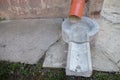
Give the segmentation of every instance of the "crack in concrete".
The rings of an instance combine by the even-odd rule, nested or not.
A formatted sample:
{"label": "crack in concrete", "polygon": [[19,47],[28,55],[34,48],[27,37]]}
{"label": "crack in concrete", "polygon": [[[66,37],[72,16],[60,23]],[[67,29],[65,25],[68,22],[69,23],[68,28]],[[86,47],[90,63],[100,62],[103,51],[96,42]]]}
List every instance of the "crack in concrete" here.
{"label": "crack in concrete", "polygon": [[[44,63],[47,52],[49,51],[51,47],[58,43],[61,39],[61,35],[56,41],[47,48],[44,52],[44,54],[42,58],[43,62],[41,63]],[[51,63],[53,63],[52,60]]]}
{"label": "crack in concrete", "polygon": [[61,35],[56,41],[47,48],[44,52],[44,54],[46,54],[52,46],[53,46],[61,40]]}
{"label": "crack in concrete", "polygon": [[89,8],[90,4],[90,0],[87,0],[86,3],[86,5],[87,11],[85,15],[88,16],[89,15],[89,11],[90,9]]}
{"label": "crack in concrete", "polygon": [[120,62],[120,60],[118,60],[117,63],[118,65]]}
{"label": "crack in concrete", "polygon": [[[111,61],[114,65],[116,65],[120,72],[120,68],[118,65],[115,61],[113,61],[111,58],[108,57],[106,54],[110,55],[106,51],[102,51],[103,54],[108,60]],[[105,53],[107,53],[105,54]]]}

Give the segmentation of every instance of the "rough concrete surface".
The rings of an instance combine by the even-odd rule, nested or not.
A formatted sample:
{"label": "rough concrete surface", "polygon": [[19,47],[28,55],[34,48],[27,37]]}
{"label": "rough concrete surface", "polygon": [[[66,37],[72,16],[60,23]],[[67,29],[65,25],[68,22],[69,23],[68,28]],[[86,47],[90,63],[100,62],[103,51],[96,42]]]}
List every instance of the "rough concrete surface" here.
{"label": "rough concrete surface", "polygon": [[22,62],[32,64],[37,63],[38,60],[42,57],[49,47],[53,44],[59,39],[61,31],[61,27],[62,19],[32,19],[28,19],[26,20],[12,20],[4,21],[0,22],[0,60],[6,60],[16,62]]}
{"label": "rough concrete surface", "polygon": [[93,59],[93,64],[94,62],[93,66],[95,70],[106,71],[120,71],[120,64],[119,66],[120,62],[119,64],[120,60],[120,23],[118,24],[114,24],[110,22],[105,19],[101,18],[103,19],[98,19],[97,22],[99,23],[100,27],[100,31],[97,38],[95,46],[92,51]]}
{"label": "rough concrete surface", "polygon": [[45,60],[43,64],[43,67],[47,67],[56,68],[65,68],[66,65],[67,55],[68,50],[67,49],[68,45],[61,39],[59,39],[55,44],[50,47],[46,53]]}
{"label": "rough concrete surface", "polygon": [[120,0],[104,0],[104,2],[101,14],[103,16],[110,21],[112,21],[114,23],[120,23]]}
{"label": "rough concrete surface", "polygon": [[[120,71],[120,56],[119,58],[120,54],[120,35],[119,37],[120,33],[120,24],[114,24],[106,20],[106,19],[101,18],[99,19],[94,19],[99,23],[100,27],[100,31],[97,37],[95,45],[91,46],[92,59],[93,67],[94,70],[103,71],[111,71],[109,72],[116,71]],[[60,43],[61,41],[60,42],[56,42],[56,45],[52,45],[47,52],[44,64],[43,66],[45,67],[60,68],[67,67],[64,65],[66,65],[65,61],[67,57],[66,54],[67,56],[67,45],[65,48],[65,45],[61,45],[64,43]],[[55,65],[58,64],[60,65]]]}
{"label": "rough concrete surface", "polygon": [[[7,60],[11,61],[18,62],[33,64],[37,62],[42,56],[45,52],[47,53],[46,56],[45,61],[43,66],[45,67],[58,68],[65,68],[66,66],[67,53],[68,49],[66,48],[68,48],[66,43],[60,39],[61,35],[61,27],[62,19],[40,19],[42,20],[36,19],[32,19],[27,20],[20,20],[4,21],[0,22],[0,60]],[[99,23],[100,27],[100,31],[97,37],[96,41],[95,46],[91,46],[92,59],[93,67],[94,70],[103,71],[120,71],[120,35],[120,24],[115,24],[108,21],[105,19],[101,18],[99,19],[94,19]]]}

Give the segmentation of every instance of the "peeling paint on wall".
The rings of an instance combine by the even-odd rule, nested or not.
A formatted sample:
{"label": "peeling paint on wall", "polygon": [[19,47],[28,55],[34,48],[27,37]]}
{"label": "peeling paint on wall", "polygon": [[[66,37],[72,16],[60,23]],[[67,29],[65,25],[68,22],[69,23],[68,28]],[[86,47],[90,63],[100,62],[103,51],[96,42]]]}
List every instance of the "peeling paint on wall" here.
{"label": "peeling paint on wall", "polygon": [[[27,18],[41,18],[46,17],[44,18],[48,17],[46,18],[51,17],[67,17],[68,15],[70,6],[71,0],[0,0],[0,17],[5,17],[7,19],[12,19]],[[84,12],[84,14],[88,13],[87,10],[88,12],[89,4],[87,4],[91,1],[95,2],[95,1],[99,2],[99,0],[89,0],[85,1],[87,2]],[[90,10],[92,6],[93,7],[94,5],[91,6],[90,4]]]}
{"label": "peeling paint on wall", "polygon": [[4,17],[8,19],[23,18],[32,18],[47,17],[66,17],[68,13],[70,2],[70,0],[0,0],[0,17]]}

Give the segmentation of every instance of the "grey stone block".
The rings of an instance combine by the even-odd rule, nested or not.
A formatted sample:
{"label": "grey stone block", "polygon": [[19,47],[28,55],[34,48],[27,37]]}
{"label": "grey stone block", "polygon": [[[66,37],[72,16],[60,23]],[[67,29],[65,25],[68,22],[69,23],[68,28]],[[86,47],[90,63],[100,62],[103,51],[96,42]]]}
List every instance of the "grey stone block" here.
{"label": "grey stone block", "polygon": [[49,47],[50,46],[59,39],[61,31],[61,27],[62,19],[27,19],[25,20],[16,20],[4,21],[0,22],[0,60],[6,60],[15,62],[19,62],[33,64],[37,63],[38,60],[44,55],[46,51]]}

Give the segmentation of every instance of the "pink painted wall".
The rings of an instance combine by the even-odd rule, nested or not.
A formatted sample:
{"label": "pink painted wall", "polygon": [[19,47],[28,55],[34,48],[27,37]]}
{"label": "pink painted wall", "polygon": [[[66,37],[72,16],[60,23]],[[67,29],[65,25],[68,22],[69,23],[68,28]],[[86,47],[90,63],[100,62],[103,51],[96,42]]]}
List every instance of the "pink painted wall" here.
{"label": "pink painted wall", "polygon": [[[68,16],[71,0],[0,0],[0,17],[8,19],[14,19],[29,18],[44,18],[59,17],[66,17]],[[85,9],[84,14],[90,15],[90,16],[94,14],[95,16],[94,12],[97,11],[96,13],[100,11],[102,2],[104,0],[87,0],[86,6]]]}

